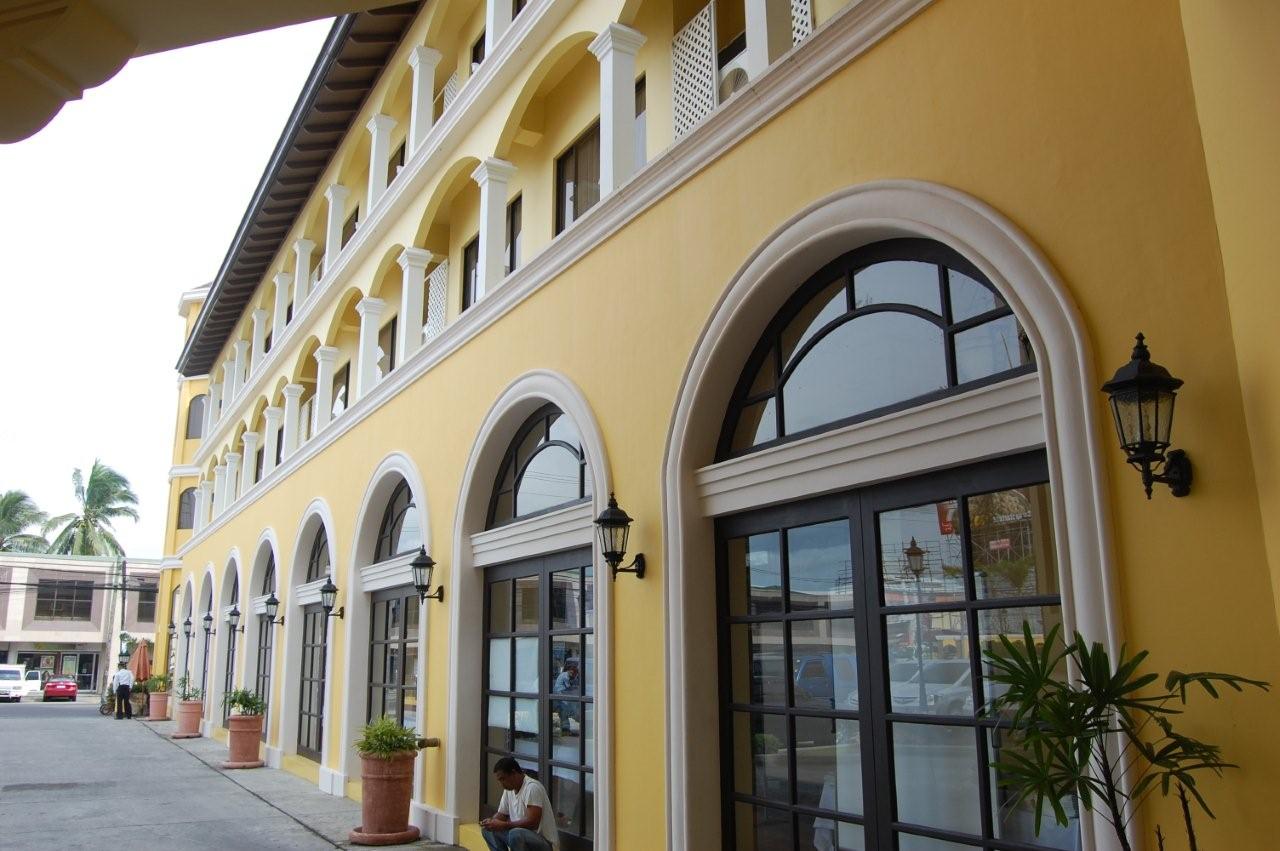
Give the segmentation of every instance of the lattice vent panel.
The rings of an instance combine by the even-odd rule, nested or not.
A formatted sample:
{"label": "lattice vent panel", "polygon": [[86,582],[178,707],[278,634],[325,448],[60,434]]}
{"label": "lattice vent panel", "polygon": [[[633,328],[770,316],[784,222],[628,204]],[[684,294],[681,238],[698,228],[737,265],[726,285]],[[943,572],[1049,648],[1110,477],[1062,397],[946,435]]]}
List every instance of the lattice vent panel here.
{"label": "lattice vent panel", "polygon": [[790,0],[791,10],[793,44],[798,44],[813,33],[813,20],[811,0]]}
{"label": "lattice vent panel", "polygon": [[426,308],[427,318],[423,331],[425,339],[429,340],[442,331],[445,325],[447,302],[447,292],[449,268],[448,260],[446,260],[435,267],[428,277],[427,282],[427,304]]}
{"label": "lattice vent panel", "polygon": [[460,85],[457,73],[455,72],[446,83],[442,93],[442,111],[448,109],[457,96]]}
{"label": "lattice vent panel", "polygon": [[688,132],[717,106],[717,50],[715,36],[715,5],[713,1],[695,15],[675,36],[672,43],[673,87],[673,106],[675,134],[678,138]]}

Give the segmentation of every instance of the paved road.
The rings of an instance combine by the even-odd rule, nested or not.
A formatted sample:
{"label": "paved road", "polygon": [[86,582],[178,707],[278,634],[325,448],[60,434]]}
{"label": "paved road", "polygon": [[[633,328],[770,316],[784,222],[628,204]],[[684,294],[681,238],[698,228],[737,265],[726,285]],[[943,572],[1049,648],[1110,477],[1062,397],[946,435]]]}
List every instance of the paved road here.
{"label": "paved road", "polygon": [[182,849],[333,849],[335,845],[137,721],[118,721],[98,715],[96,697],[70,704],[0,703],[0,849],[87,849],[168,847]]}

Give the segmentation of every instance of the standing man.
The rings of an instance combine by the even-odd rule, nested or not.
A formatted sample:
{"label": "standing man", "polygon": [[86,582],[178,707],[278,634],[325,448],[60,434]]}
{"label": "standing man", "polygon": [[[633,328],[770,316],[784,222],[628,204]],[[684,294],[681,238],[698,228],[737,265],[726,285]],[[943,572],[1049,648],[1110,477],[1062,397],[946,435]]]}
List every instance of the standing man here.
{"label": "standing man", "polygon": [[552,851],[558,847],[558,833],[550,800],[545,788],[536,780],[525,775],[519,763],[513,757],[504,757],[495,762],[494,776],[504,791],[495,817],[481,820],[482,834],[491,851]]}
{"label": "standing man", "polygon": [[112,684],[116,697],[116,719],[132,718],[132,710],[130,700],[130,695],[134,682],[134,676],[123,661],[112,679]]}

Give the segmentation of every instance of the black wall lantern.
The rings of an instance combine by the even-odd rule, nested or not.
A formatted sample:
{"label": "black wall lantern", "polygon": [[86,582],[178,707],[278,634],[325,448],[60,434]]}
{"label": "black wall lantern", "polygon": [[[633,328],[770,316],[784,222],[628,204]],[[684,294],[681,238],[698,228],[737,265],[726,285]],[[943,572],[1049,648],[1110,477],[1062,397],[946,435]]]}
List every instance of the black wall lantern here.
{"label": "black wall lantern", "polygon": [[239,625],[241,617],[241,613],[238,606],[234,605],[228,614],[227,621],[232,632],[244,632],[244,627]]}
{"label": "black wall lantern", "polygon": [[620,566],[625,558],[630,526],[632,519],[626,512],[619,507],[613,493],[611,491],[607,508],[594,520],[598,530],[602,554],[611,568],[614,580],[619,572],[635,573],[636,577],[642,579],[645,573],[645,560],[643,554],[636,554],[631,565],[627,567]]}
{"label": "black wall lantern", "polygon": [[204,631],[207,637],[211,635],[216,635],[216,631],[213,627],[213,617],[211,612],[206,612],[206,615],[202,618]]}
{"label": "black wall lantern", "polygon": [[1173,421],[1176,393],[1184,381],[1172,376],[1164,367],[1152,362],[1143,334],[1139,333],[1129,362],[1120,368],[1102,388],[1109,396],[1117,433],[1129,463],[1139,470],[1148,499],[1152,496],[1153,482],[1167,484],[1176,498],[1188,495],[1192,481],[1192,465],[1184,450],[1168,450]]}
{"label": "black wall lantern", "polygon": [[170,621],[167,628],[168,636],[171,643],[176,637],[177,633],[177,629],[174,623]]}
{"label": "black wall lantern", "polygon": [[189,617],[185,619],[183,626],[183,633],[186,638],[190,639],[192,632],[192,622]]}
{"label": "black wall lantern", "polygon": [[340,619],[344,618],[345,607],[341,607],[335,612],[333,611],[336,600],[338,589],[333,583],[331,576],[327,576],[324,584],[320,589],[321,605],[325,612],[327,617],[336,617]]}
{"label": "black wall lantern", "polygon": [[275,625],[284,625],[284,617],[282,616],[277,620],[276,615],[277,615],[280,603],[272,591],[266,600],[264,608],[266,616],[271,623]]}
{"label": "black wall lantern", "polygon": [[122,666],[127,664],[129,660],[130,654],[127,649],[122,647],[118,655],[118,660],[120,665]]}
{"label": "black wall lantern", "polygon": [[413,576],[413,584],[420,597],[420,602],[424,602],[428,598],[443,602],[444,598],[444,590],[442,585],[437,588],[435,592],[430,592],[431,580],[436,563],[425,551],[425,547],[421,545],[419,551],[410,564]]}

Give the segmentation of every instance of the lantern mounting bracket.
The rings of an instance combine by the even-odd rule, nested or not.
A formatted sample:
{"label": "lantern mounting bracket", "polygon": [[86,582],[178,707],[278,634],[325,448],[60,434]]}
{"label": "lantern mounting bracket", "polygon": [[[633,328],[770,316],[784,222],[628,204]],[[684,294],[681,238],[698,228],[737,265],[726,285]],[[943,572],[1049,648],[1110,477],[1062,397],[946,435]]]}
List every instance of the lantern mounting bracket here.
{"label": "lantern mounting bracket", "polygon": [[1143,482],[1148,499],[1152,498],[1153,483],[1169,485],[1173,497],[1184,497],[1189,494],[1193,478],[1192,465],[1188,455],[1185,450],[1177,449],[1166,453],[1162,470],[1158,473],[1153,471],[1152,462],[1131,462],[1141,470]]}
{"label": "lantern mounting bracket", "polygon": [[645,574],[645,559],[643,554],[636,554],[630,566],[622,567],[617,565],[611,564],[613,576],[615,580],[619,573],[634,573],[638,579],[643,579]]}

